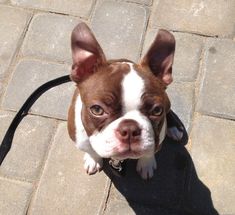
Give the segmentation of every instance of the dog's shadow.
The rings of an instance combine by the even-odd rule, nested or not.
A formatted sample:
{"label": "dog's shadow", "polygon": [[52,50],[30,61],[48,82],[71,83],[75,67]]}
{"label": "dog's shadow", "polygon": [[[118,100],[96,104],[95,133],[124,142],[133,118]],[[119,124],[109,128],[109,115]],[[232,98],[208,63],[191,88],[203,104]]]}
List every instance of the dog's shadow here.
{"label": "dog's shadow", "polygon": [[166,138],[163,144],[161,151],[156,154],[156,158],[158,166],[153,178],[146,181],[140,178],[135,169],[136,164],[136,160],[127,160],[125,166],[126,172],[124,176],[122,177],[115,175],[106,161],[104,171],[112,181],[117,190],[123,195],[137,215],[150,215],[154,214],[165,215],[216,215],[219,213],[214,209],[209,189],[199,180],[191,157],[183,144],[176,143],[168,138]]}

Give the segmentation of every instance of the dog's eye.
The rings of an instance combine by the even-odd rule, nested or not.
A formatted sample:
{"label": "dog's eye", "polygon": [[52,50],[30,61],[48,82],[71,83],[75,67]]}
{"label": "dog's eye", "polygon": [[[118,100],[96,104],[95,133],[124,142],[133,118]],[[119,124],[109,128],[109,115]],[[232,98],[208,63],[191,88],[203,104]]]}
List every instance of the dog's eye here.
{"label": "dog's eye", "polygon": [[102,107],[98,105],[94,105],[90,107],[90,110],[92,114],[98,116],[102,116],[104,113],[104,111]]}
{"label": "dog's eye", "polygon": [[156,106],[152,109],[151,114],[151,115],[156,116],[160,116],[162,114],[163,110],[164,109],[160,106]]}

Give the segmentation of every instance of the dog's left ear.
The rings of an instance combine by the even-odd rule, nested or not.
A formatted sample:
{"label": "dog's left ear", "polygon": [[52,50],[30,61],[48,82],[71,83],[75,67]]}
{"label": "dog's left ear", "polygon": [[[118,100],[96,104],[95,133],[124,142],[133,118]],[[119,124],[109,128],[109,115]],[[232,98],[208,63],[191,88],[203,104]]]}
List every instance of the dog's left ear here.
{"label": "dog's left ear", "polygon": [[95,37],[88,26],[86,24],[82,22],[82,23],[78,24],[74,29],[71,36],[71,44],[72,52],[73,64],[71,74],[71,79],[77,83],[83,80],[93,73],[95,72],[95,67],[106,63],[106,59],[102,49],[101,48]]}
{"label": "dog's left ear", "polygon": [[163,29],[159,30],[157,35],[155,39],[146,54],[141,61],[141,65],[145,67],[147,66],[151,71],[167,85],[168,85],[173,81],[172,72],[172,68],[174,56],[175,48],[175,39],[173,35],[169,32]]}

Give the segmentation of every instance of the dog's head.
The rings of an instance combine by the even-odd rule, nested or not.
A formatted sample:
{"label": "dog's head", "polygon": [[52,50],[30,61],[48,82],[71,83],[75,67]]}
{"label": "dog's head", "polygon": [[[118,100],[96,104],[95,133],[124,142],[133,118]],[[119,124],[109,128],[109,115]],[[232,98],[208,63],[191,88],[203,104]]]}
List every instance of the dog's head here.
{"label": "dog's head", "polygon": [[172,82],[172,68],[175,46],[175,40],[173,35],[167,31],[163,30],[159,30],[155,39],[146,54],[138,64],[125,59],[117,60],[107,60],[100,46],[92,33],[86,24],[80,23],[74,30],[72,34],[72,51],[73,63],[71,75],[72,80],[76,82],[78,87],[79,93],[75,109],[76,132],[77,142],[81,145],[89,141],[94,151],[102,157],[107,158],[111,157],[116,159],[139,158],[144,155],[151,155],[158,150],[166,134],[166,114],[170,108],[170,102],[165,91],[167,85]]}

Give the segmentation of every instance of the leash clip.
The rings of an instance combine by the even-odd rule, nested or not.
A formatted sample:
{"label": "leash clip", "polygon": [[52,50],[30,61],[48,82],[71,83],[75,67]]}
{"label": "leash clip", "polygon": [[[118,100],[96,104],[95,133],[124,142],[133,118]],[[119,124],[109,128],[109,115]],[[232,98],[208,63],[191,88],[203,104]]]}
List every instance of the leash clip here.
{"label": "leash clip", "polygon": [[111,158],[109,161],[109,165],[115,170],[119,172],[121,172],[123,170],[122,163],[125,161],[123,160],[116,160]]}

